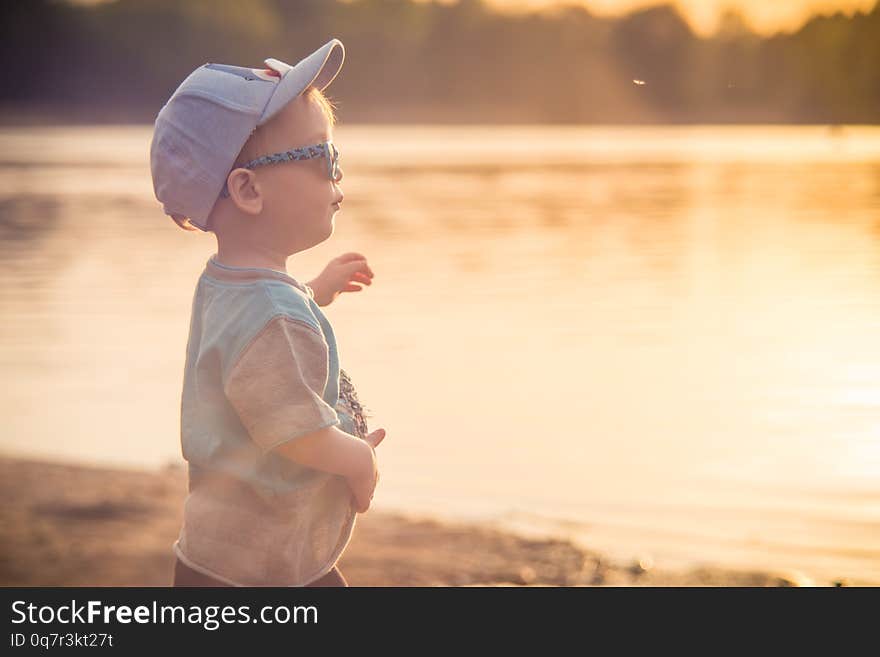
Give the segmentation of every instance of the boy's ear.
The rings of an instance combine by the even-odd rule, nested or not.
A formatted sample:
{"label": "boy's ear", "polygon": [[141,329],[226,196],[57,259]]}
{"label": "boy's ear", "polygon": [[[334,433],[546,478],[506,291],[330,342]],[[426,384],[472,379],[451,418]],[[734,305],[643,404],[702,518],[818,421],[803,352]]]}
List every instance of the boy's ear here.
{"label": "boy's ear", "polygon": [[227,178],[227,185],[230,199],[243,213],[254,215],[259,214],[263,208],[263,191],[255,173],[249,169],[237,168],[231,171]]}

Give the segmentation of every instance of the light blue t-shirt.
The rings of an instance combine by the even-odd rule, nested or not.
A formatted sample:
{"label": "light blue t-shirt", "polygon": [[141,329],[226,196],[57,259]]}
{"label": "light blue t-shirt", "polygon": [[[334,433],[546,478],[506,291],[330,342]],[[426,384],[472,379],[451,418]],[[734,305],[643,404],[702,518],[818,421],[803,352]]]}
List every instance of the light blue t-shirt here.
{"label": "light blue t-shirt", "polygon": [[189,567],[236,586],[297,586],[309,583],[331,569],[350,540],[356,516],[345,478],[302,466],[273,451],[278,445],[331,425],[357,436],[350,407],[340,401],[340,365],[334,331],[309,288],[284,272],[263,268],[230,267],[211,257],[197,283],[193,301],[181,403],[181,448],[189,467],[190,489],[184,508],[184,523],[174,551]]}

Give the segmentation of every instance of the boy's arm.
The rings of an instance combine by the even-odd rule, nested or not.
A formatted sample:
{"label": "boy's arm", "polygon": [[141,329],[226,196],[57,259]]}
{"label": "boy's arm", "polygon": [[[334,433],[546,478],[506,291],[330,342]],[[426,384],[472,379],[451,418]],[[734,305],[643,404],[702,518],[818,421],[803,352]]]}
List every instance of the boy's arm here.
{"label": "boy's arm", "polygon": [[333,302],[341,292],[357,292],[362,290],[362,285],[371,285],[374,275],[365,258],[361,253],[349,252],[331,260],[322,272],[316,277],[307,283],[312,292],[311,296],[319,306],[326,306]]}
{"label": "boy's arm", "polygon": [[275,449],[279,454],[303,465],[344,477],[353,495],[354,508],[359,513],[365,513],[370,507],[379,476],[375,451],[375,447],[384,437],[384,429],[373,432],[364,440],[352,436],[334,427],[329,427],[281,444]]}
{"label": "boy's arm", "polygon": [[370,445],[338,429],[339,415],[322,397],[329,373],[329,354],[327,345],[318,329],[286,316],[278,316],[270,321],[251,342],[226,374],[224,392],[251,438],[266,453],[273,451],[309,467],[346,476],[359,471],[370,463]]}
{"label": "boy's arm", "polygon": [[319,329],[284,315],[271,320],[250,343],[224,376],[224,392],[251,438],[265,453],[273,451],[284,457],[308,467],[345,477],[352,492],[356,511],[362,513],[368,511],[379,476],[374,448],[384,438],[384,430],[380,429],[363,440],[339,430],[339,415],[321,396],[328,380],[329,358],[328,347]]}
{"label": "boy's arm", "polygon": [[280,444],[274,449],[276,453],[302,465],[333,474],[340,475],[349,479],[354,479],[372,471],[375,457],[373,450],[367,443],[338,429],[334,425]]}

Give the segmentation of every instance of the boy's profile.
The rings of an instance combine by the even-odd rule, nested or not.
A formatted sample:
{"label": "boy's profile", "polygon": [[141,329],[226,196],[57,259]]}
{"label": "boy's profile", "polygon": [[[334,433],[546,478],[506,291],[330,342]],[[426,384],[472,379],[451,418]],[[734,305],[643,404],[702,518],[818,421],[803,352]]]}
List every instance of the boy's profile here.
{"label": "boy's profile", "polygon": [[166,212],[183,228],[214,232],[218,246],[198,280],[194,294],[181,401],[181,447],[188,464],[189,488],[181,531],[175,545],[175,586],[347,586],[336,564],[351,537],[357,513],[368,510],[378,478],[375,448],[386,434],[382,428],[369,434],[352,383],[341,367],[333,328],[319,307],[329,304],[343,291],[358,291],[374,277],[363,256],[352,252],[332,260],[317,278],[305,285],[286,272],[286,258],[329,239],[341,200],[339,153],[333,142],[334,110],[322,92],[338,74],[344,59],[343,43],[334,38],[294,66],[268,58],[266,70],[210,63],[198,68],[184,80],[158,114],[150,151],[154,189]]}

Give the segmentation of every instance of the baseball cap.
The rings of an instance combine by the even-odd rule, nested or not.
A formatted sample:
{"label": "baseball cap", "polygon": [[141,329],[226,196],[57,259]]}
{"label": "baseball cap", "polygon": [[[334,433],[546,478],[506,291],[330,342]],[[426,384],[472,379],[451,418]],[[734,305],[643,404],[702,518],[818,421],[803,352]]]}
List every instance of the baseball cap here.
{"label": "baseball cap", "polygon": [[292,66],[274,58],[265,59],[266,70],[213,63],[207,63],[193,71],[178,87],[156,116],[150,152],[151,168],[154,191],[166,214],[186,217],[191,224],[206,232],[208,218],[239,152],[254,130],[270,119],[311,84],[323,91],[339,73],[344,60],[344,45],[334,38]]}

